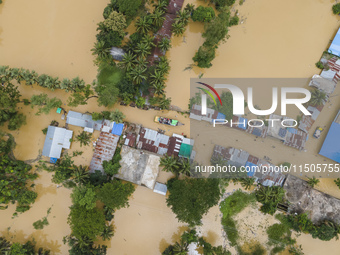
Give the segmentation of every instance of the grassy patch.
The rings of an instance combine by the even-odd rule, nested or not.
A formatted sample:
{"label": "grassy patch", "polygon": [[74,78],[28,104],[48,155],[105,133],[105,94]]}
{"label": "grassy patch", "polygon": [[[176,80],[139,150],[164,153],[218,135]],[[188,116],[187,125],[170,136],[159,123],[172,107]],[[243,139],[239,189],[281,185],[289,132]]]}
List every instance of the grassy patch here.
{"label": "grassy patch", "polygon": [[116,84],[120,81],[122,77],[122,73],[120,69],[116,66],[112,66],[107,64],[102,64],[99,69],[99,71],[97,79],[99,85],[110,84]]}
{"label": "grassy patch", "polygon": [[254,193],[250,194],[245,193],[240,190],[235,191],[232,195],[228,197],[221,203],[220,208],[221,212],[223,213],[222,224],[230,242],[232,246],[236,246],[237,245],[237,241],[239,237],[235,222],[232,217],[240,212],[251,203],[255,203],[256,199]]}

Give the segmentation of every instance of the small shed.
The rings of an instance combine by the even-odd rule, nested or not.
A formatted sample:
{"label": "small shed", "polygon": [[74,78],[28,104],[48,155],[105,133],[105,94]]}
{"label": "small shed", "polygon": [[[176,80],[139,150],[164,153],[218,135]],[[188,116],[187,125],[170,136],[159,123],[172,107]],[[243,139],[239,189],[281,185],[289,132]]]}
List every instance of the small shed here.
{"label": "small shed", "polygon": [[118,136],[121,136],[124,128],[124,124],[122,123],[114,123],[111,133]]}
{"label": "small shed", "polygon": [[160,194],[165,196],[167,192],[167,186],[164,184],[157,182],[156,183],[153,191],[156,193]]}
{"label": "small shed", "polygon": [[340,57],[340,29],[339,29],[336,34],[328,50],[328,52],[336,56]]}

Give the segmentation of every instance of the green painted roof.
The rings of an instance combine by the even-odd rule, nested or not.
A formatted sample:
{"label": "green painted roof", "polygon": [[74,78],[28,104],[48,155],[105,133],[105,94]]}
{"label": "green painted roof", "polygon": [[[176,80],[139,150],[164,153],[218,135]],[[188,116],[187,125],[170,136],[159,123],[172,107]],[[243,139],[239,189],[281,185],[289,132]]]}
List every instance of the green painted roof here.
{"label": "green painted roof", "polygon": [[192,146],[191,145],[182,143],[180,147],[179,156],[180,156],[184,157],[189,158],[192,150]]}

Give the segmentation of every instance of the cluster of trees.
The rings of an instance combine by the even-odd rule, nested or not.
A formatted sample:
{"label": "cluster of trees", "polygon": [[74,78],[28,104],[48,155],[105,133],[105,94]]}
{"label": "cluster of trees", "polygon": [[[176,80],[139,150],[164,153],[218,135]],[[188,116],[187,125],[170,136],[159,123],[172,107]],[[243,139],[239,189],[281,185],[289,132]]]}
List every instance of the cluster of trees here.
{"label": "cluster of trees", "polygon": [[186,26],[188,25],[190,16],[193,11],[193,5],[189,4],[187,4],[187,5],[183,10],[178,12],[173,24],[172,25],[172,31],[175,36],[179,36],[183,35],[186,30]]}
{"label": "cluster of trees", "polygon": [[10,68],[7,66],[0,66],[0,83],[9,82],[15,80],[20,84],[24,81],[26,85],[31,85],[36,84],[42,87],[48,88],[49,90],[62,89],[67,92],[69,91],[73,92],[77,90],[77,89],[81,89],[85,87],[85,82],[77,77],[71,80],[67,78],[61,80],[57,77],[53,77],[45,74],[40,75],[34,71],[31,71],[27,69],[20,68]]}
{"label": "cluster of trees", "polygon": [[227,255],[231,255],[231,253],[221,246],[216,247],[207,242],[203,237],[198,237],[197,233],[195,229],[189,229],[182,234],[180,240],[174,244],[169,245],[163,252],[162,255],[174,255],[187,254],[189,251],[189,246],[191,243],[195,243],[198,247],[198,249],[203,251],[203,254],[210,254]]}
{"label": "cluster of trees", "polygon": [[99,113],[97,112],[92,113],[92,119],[96,121],[96,120],[100,120],[104,119],[114,121],[118,123],[122,123],[124,121],[125,117],[125,116],[122,112],[117,109],[114,109],[116,110],[109,112],[111,111],[103,111]]}
{"label": "cluster of trees", "polygon": [[285,192],[283,188],[279,186],[273,186],[269,187],[261,186],[260,188],[255,191],[257,201],[263,204],[260,209],[263,213],[273,215],[276,211],[278,203],[284,202],[284,198]]}
{"label": "cluster of trees", "polygon": [[169,197],[167,199],[167,204],[172,210],[176,215],[177,219],[182,222],[188,223],[192,228],[192,226],[201,225],[201,220],[204,214],[206,214],[210,208],[218,203],[221,193],[219,186],[219,179],[194,178],[196,179],[186,178],[182,180],[176,178],[172,178],[167,182],[167,186],[170,193]]}
{"label": "cluster of trees", "polygon": [[192,168],[190,163],[188,159],[165,155],[165,156],[162,157],[160,161],[160,166],[164,168],[162,169],[167,172],[171,172],[171,173],[175,174],[176,178],[179,177],[180,174],[182,174],[186,176],[190,176]]}
{"label": "cluster of trees", "polygon": [[[113,226],[110,222],[113,219],[115,210],[128,206],[128,200],[135,188],[131,183],[124,183],[117,179],[113,179],[111,175],[102,174],[100,170],[90,173],[86,167],[74,165],[73,158],[65,154],[63,158],[58,160],[56,164],[52,166],[43,163],[39,166],[48,171],[54,172],[52,182],[57,183],[61,183],[68,188],[73,188],[71,196],[73,204],[68,218],[68,222],[71,228],[71,234],[64,238],[64,243],[68,243],[71,249],[69,250],[70,254],[106,254],[106,246],[96,245],[95,244],[99,237],[103,240],[108,240],[114,235]],[[119,151],[111,161],[116,163],[119,154]],[[100,207],[96,206],[99,200],[104,206]],[[109,166],[105,163],[104,168],[108,171]]]}
{"label": "cluster of trees", "polygon": [[[115,45],[107,45],[97,36],[97,42],[93,52],[97,57],[97,63],[99,66],[98,83],[95,87],[98,97],[99,104],[110,107],[114,105],[118,98],[126,104],[134,103],[140,108],[144,107],[146,101],[140,94],[147,95],[151,92],[157,95],[151,98],[150,104],[165,109],[169,109],[172,100],[164,95],[166,76],[168,75],[170,68],[167,58],[163,56],[150,67],[148,59],[153,48],[157,47],[164,53],[171,47],[169,38],[164,38],[159,41],[157,46],[153,33],[157,31],[162,25],[165,19],[165,13],[168,2],[167,0],[162,0],[155,4],[153,13],[142,12],[141,16],[137,19],[135,24],[137,32],[131,35],[128,41],[123,47],[125,51],[123,58],[117,67],[109,53],[111,46],[120,46],[121,42]],[[124,21],[124,12],[118,13],[117,11],[123,3],[117,1],[113,7],[111,3],[104,11],[104,17],[107,17],[105,21],[99,24],[99,30],[103,31],[102,27],[107,28],[106,24],[110,23],[111,31],[115,25],[114,30],[120,31],[121,35],[125,34],[124,30],[126,26],[123,25]],[[116,18],[115,22],[112,21],[112,17]]]}
{"label": "cluster of trees", "polygon": [[282,224],[286,225],[291,229],[299,233],[300,232],[307,233],[311,234],[313,238],[317,238],[324,241],[328,241],[334,238],[338,238],[338,235],[340,231],[340,226],[335,223],[329,220],[324,220],[318,223],[319,224],[314,224],[310,219],[306,213],[295,215],[290,214],[285,216],[283,215],[278,216]]}
{"label": "cluster of trees", "polygon": [[47,94],[43,93],[38,95],[33,95],[30,100],[31,101],[26,103],[26,104],[30,103],[31,107],[31,108],[38,107],[38,111],[36,114],[36,115],[40,115],[41,113],[48,114],[53,109],[58,108],[62,106],[62,102],[59,98],[53,97],[54,98],[49,98]]}
{"label": "cluster of trees", "polygon": [[41,247],[37,248],[35,242],[33,241],[28,241],[24,244],[21,244],[17,242],[13,243],[12,243],[4,238],[5,237],[0,237],[0,248],[1,254],[26,255],[36,254],[41,255],[49,255],[51,251],[45,249]]}
{"label": "cluster of trees", "polygon": [[8,130],[14,130],[19,129],[22,125],[26,124],[26,116],[23,114],[18,112],[17,107],[18,103],[21,103],[20,99],[21,95],[18,89],[18,87],[13,85],[10,81],[6,80],[2,80],[2,77],[0,76],[1,81],[0,82],[0,126],[4,125],[4,123],[8,122]]}
{"label": "cluster of trees", "polygon": [[213,65],[211,63],[215,56],[215,52],[217,48],[220,43],[225,41],[228,37],[228,27],[238,24],[239,20],[238,16],[236,14],[232,18],[228,6],[232,5],[236,0],[216,0],[212,2],[220,13],[215,17],[215,13],[211,7],[198,7],[193,13],[191,18],[195,21],[204,21],[204,31],[202,35],[205,41],[201,47],[198,50],[192,60],[201,68],[209,68]]}
{"label": "cluster of trees", "polygon": [[15,216],[19,212],[24,212],[30,209],[31,206],[35,201],[37,197],[37,193],[31,190],[27,186],[29,181],[35,180],[38,176],[36,173],[30,173],[32,167],[22,161],[14,159],[11,152],[15,145],[14,138],[8,134],[6,135],[2,133],[0,136],[0,209],[6,209],[9,203],[17,203],[16,211],[14,214]]}
{"label": "cluster of trees", "polygon": [[210,22],[215,16],[215,12],[213,8],[211,7],[207,7],[199,6],[198,8],[193,11],[192,15],[192,19],[193,21],[206,22]]}

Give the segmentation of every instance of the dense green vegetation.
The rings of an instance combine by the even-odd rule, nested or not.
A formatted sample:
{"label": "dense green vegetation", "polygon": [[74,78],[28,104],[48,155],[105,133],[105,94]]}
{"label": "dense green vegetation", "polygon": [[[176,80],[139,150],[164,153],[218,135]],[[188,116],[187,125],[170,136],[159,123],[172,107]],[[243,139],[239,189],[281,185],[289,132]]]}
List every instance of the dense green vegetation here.
{"label": "dense green vegetation", "polygon": [[333,14],[338,15],[340,14],[340,3],[336,3],[338,4],[334,4],[332,7]]}
{"label": "dense green vegetation", "polygon": [[162,169],[167,172],[171,172],[176,175],[177,178],[180,174],[182,174],[188,176],[192,175],[191,174],[191,169],[192,171],[191,165],[188,159],[165,155],[165,156],[162,157],[160,161],[160,166],[164,168]]}
{"label": "dense green vegetation", "polygon": [[184,255],[188,253],[188,248],[191,243],[195,243],[198,247],[198,249],[203,251],[203,254],[209,254],[214,255],[212,254],[224,255],[228,255],[232,254],[228,251],[227,251],[221,246],[214,247],[209,243],[202,237],[198,237],[198,236],[195,229],[190,229],[186,231],[181,235],[181,239],[173,245],[171,244],[163,251],[162,255],[178,255],[182,254]]}
{"label": "dense green vegetation", "polygon": [[108,161],[104,161],[103,163],[103,167],[104,171],[107,175],[112,177],[116,174],[117,174],[121,166],[119,162],[121,159],[120,151],[121,153],[121,147],[117,147],[117,148],[113,157],[112,160]]}
{"label": "dense green vegetation", "polygon": [[219,186],[219,179],[208,179],[202,178],[194,179],[186,178],[182,180],[175,178],[167,182],[168,189],[170,193],[169,197],[167,199],[167,204],[172,210],[176,215],[177,219],[182,222],[185,222],[189,224],[189,226],[201,225],[201,220],[203,215],[207,213],[210,208],[218,203],[221,194]]}
{"label": "dense green vegetation", "polygon": [[[16,211],[13,215],[17,215],[18,212],[24,212],[30,209],[31,206],[35,201],[37,197],[37,193],[32,190],[27,186],[29,181],[35,180],[38,176],[36,173],[31,173],[32,167],[22,161],[15,159],[12,155],[12,150],[15,145],[14,138],[9,134],[6,135],[2,133],[0,135],[0,209],[6,209],[9,203],[17,203]],[[32,188],[35,185],[31,185]]]}
{"label": "dense green vegetation", "polygon": [[211,7],[206,7],[200,6],[196,9],[195,9],[192,15],[192,20],[195,21],[205,22],[209,22],[215,17],[215,13],[213,8]]}
{"label": "dense green vegetation", "polygon": [[[20,103],[20,99],[21,95],[19,91],[17,86],[15,86],[8,80],[1,76],[1,72],[0,74],[0,85],[1,83],[0,90],[0,126],[4,125],[4,123],[8,122],[8,130],[14,130],[19,129],[22,125],[26,124],[26,116],[18,112],[17,107],[18,103]],[[0,73],[2,68],[0,67]]]}
{"label": "dense green vegetation", "polygon": [[40,220],[37,220],[37,221],[33,223],[33,227],[37,230],[39,229],[43,229],[45,226],[49,225],[48,219],[47,218],[50,213],[52,208],[50,207],[47,211],[47,215]]}
{"label": "dense green vegetation", "polygon": [[272,187],[261,186],[260,188],[256,190],[256,197],[257,201],[263,204],[260,209],[263,213],[268,214],[266,213],[273,215],[276,211],[278,203],[284,202],[284,198],[285,192],[283,188],[279,186],[270,186]]}
{"label": "dense green vegetation", "polygon": [[18,243],[20,242],[15,242],[13,243],[7,240],[3,237],[0,237],[0,246],[1,254],[18,255],[30,255],[34,254],[45,255],[49,255],[51,251],[41,248],[37,248],[34,240],[32,241],[28,241],[23,244]]}
{"label": "dense green vegetation", "polygon": [[47,115],[52,109],[57,108],[62,106],[62,101],[59,99],[55,97],[53,98],[49,98],[47,94],[42,93],[42,94],[37,95],[33,95],[31,98],[30,105],[31,103],[31,108],[38,107],[38,112],[35,114],[37,115],[41,115],[39,114],[43,113]]}
{"label": "dense green vegetation", "polygon": [[242,211],[246,207],[251,204],[252,204],[256,201],[254,193],[249,194],[245,193],[240,190],[237,190],[231,195],[226,198],[220,205],[220,209],[223,215],[222,219],[222,223],[223,227],[232,246],[237,246],[237,241],[239,237],[238,232],[236,227],[236,223],[233,219],[233,217]]}

